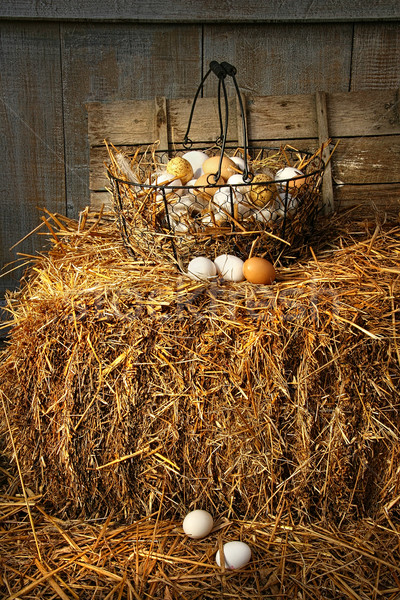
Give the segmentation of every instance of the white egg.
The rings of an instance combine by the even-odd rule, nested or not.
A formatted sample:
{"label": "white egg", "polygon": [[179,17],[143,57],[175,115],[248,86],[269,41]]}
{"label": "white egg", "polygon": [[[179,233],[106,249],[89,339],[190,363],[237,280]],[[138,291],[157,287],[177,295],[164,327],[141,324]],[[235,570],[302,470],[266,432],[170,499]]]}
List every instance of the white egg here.
{"label": "white egg", "polygon": [[189,151],[182,155],[182,158],[184,158],[191,164],[193,171],[193,177],[196,181],[203,171],[202,168],[203,163],[210,157],[203,152],[194,150],[193,151]]}
{"label": "white egg", "polygon": [[275,175],[275,181],[282,181],[281,187],[285,187],[288,183],[289,187],[297,186],[298,187],[304,183],[304,179],[299,179],[291,182],[290,180],[298,177],[305,174],[300,170],[293,167],[286,167],[277,171]]}
{"label": "white egg", "polygon": [[[224,544],[223,549],[224,560],[225,564],[225,568],[230,569],[238,569],[246,565],[250,561],[251,557],[251,550],[249,546],[243,542],[237,541],[232,541]],[[219,567],[221,566],[220,553],[218,549],[215,559]]]}
{"label": "white egg", "polygon": [[186,515],[184,519],[182,524],[185,534],[194,539],[200,539],[208,535],[211,531],[214,525],[212,515],[206,511],[198,509],[190,512]]}
{"label": "white egg", "polygon": [[205,257],[200,256],[193,259],[189,262],[188,269],[188,274],[191,279],[198,280],[206,280],[215,276],[216,276],[217,272],[216,266],[213,261]]}
{"label": "white egg", "polygon": [[189,226],[186,224],[182,222],[176,222],[176,220],[172,226],[173,230],[178,233],[187,233],[189,230]]}
{"label": "white egg", "polygon": [[272,209],[270,208],[264,208],[254,212],[254,218],[258,221],[265,223],[272,222],[276,220],[281,214],[281,208]]}
{"label": "white egg", "polygon": [[227,181],[227,184],[234,186],[239,186],[235,189],[239,192],[243,194],[247,193],[250,189],[250,187],[249,182],[245,182],[242,174],[236,173],[238,174],[231,175]]}
{"label": "white egg", "polygon": [[277,211],[280,216],[284,216],[285,210],[287,215],[292,215],[297,211],[299,200],[295,197],[291,197],[293,196],[284,192],[279,192],[279,198],[278,207]]}
{"label": "white egg", "polygon": [[223,210],[217,208],[212,210],[212,216],[209,212],[203,216],[201,220],[202,225],[207,226],[213,227],[217,227],[221,226],[227,222],[228,218],[226,214]]}
{"label": "white egg", "polygon": [[[155,183],[164,189],[167,197],[173,194],[177,196],[181,196],[185,190],[178,187],[183,185],[180,179],[174,179],[172,175],[168,173],[164,173],[156,177]],[[162,201],[164,197],[162,193],[158,193],[156,197],[156,201]]]}
{"label": "white egg", "polygon": [[[243,218],[250,216],[252,209],[245,201],[243,194],[228,186],[223,186],[213,196],[212,203],[223,209],[221,212],[229,213],[227,214],[234,216],[239,216]],[[232,203],[233,205],[233,215],[232,214]]]}
{"label": "white egg", "polygon": [[215,258],[214,262],[217,268],[217,271],[226,281],[239,282],[244,280],[243,267],[244,262],[240,258],[233,255],[227,254],[222,254]]}
{"label": "white egg", "polygon": [[[186,186],[188,187],[193,186],[197,185],[196,184],[196,182],[198,178],[194,178],[187,182]],[[191,194],[193,191],[193,190],[189,190]]]}
{"label": "white egg", "polygon": [[245,167],[245,163],[244,159],[238,156],[233,156],[235,157],[230,157],[230,158],[235,164],[239,169],[243,171]]}
{"label": "white egg", "polygon": [[195,216],[199,213],[205,208],[205,204],[197,197],[192,195],[186,195],[181,197],[173,204],[171,204],[171,209],[178,214],[186,213],[192,216]]}

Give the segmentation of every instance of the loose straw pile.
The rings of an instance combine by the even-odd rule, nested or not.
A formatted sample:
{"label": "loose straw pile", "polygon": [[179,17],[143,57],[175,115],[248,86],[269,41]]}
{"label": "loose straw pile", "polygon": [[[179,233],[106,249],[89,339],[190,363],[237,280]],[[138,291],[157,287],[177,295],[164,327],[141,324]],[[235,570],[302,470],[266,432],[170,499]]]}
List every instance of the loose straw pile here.
{"label": "loose straw pile", "polygon": [[[114,222],[105,222],[85,213],[79,223],[54,215],[46,220],[54,242],[51,249],[35,260],[22,283],[21,291],[7,298],[13,329],[0,363],[2,424],[7,444],[3,453],[18,465],[18,478],[5,463],[2,471],[4,495],[0,510],[0,588],[11,597],[142,598],[294,597],[311,598],[397,598],[400,590],[398,525],[400,492],[399,405],[400,332],[398,327],[400,227],[331,219],[331,235],[311,246],[309,258],[291,267],[278,267],[278,281],[270,287],[214,281],[210,283],[193,282],[169,264],[134,261],[125,250]],[[241,574],[220,571],[212,559],[221,540],[242,539],[251,545],[255,558]],[[180,525],[183,516],[195,507],[209,510],[219,522],[211,537],[196,543],[184,537]]]}
{"label": "loose straw pile", "polygon": [[[311,600],[385,599],[397,600],[400,592],[399,534],[390,518],[383,518],[378,522],[365,520],[339,530],[331,525],[296,525],[281,515],[269,517],[261,521],[236,521],[222,518],[216,522],[215,530],[205,539],[197,541],[187,538],[183,533],[180,520],[158,521],[157,515],[139,520],[131,525],[120,525],[111,518],[107,520],[67,521],[54,518],[38,504],[33,496],[30,500],[35,529],[35,537],[26,517],[26,511],[19,497],[3,496],[0,508],[0,589],[1,597],[8,600],[26,599],[71,599],[184,600],[234,598],[253,600],[296,598]],[[245,541],[252,549],[252,561],[239,571],[223,570],[215,564],[215,553],[223,542],[238,539]],[[14,481],[10,478],[10,489]]]}

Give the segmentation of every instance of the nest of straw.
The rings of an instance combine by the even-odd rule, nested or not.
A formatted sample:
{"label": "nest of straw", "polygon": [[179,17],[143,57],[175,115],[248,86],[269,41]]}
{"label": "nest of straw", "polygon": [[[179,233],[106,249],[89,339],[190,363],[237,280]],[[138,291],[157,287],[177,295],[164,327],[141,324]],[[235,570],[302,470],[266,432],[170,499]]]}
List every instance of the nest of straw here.
{"label": "nest of straw", "polygon": [[21,291],[7,298],[13,326],[9,345],[3,353],[0,368],[2,399],[8,425],[8,455],[17,459],[27,487],[41,494],[44,505],[68,517],[116,514],[130,522],[157,513],[160,519],[179,519],[191,509],[202,508],[227,519],[260,521],[285,511],[296,524],[324,520],[340,525],[362,517],[373,518],[382,513],[398,516],[400,455],[399,442],[399,357],[398,332],[400,227],[338,222],[336,235],[332,218],[330,244],[316,243],[308,259],[288,267],[277,265],[278,279],[272,286],[255,286],[249,283],[193,282],[166,261],[151,265],[128,256],[114,221],[90,220],[86,213],[79,223],[52,215],[53,248],[36,259],[23,281]]}
{"label": "nest of straw", "polygon": [[[312,231],[321,206],[320,190],[324,168],[322,154],[329,144],[329,140],[313,154],[302,152],[288,145],[277,148],[251,148],[247,156],[249,171],[255,178],[248,184],[230,184],[225,181],[214,185],[212,178],[201,185],[193,181],[175,188],[174,175],[164,183],[158,183],[161,174],[165,175],[169,156],[157,150],[157,144],[146,147],[139,147],[131,154],[126,154],[106,143],[110,161],[107,166],[114,206],[123,240],[131,255],[143,261],[157,262],[161,259],[177,264],[183,269],[195,253],[214,258],[219,254],[232,253],[244,259],[253,251],[275,258],[301,248]],[[295,186],[275,180],[275,174],[285,167],[297,168],[304,176]],[[244,157],[243,148],[231,149],[224,155]],[[210,157],[220,155],[220,147],[212,147],[205,150]],[[174,159],[185,154],[183,150],[175,150]]]}
{"label": "nest of straw", "polygon": [[[379,598],[396,600],[400,594],[399,534],[393,521],[386,515],[378,521],[365,520],[339,529],[319,523],[312,525],[295,525],[288,517],[281,514],[263,520],[245,521],[218,519],[212,533],[205,539],[196,541],[187,538],[183,533],[181,521],[157,519],[157,514],[126,526],[111,519],[79,521],[62,520],[49,514],[33,495],[28,496],[26,502],[17,493],[21,491],[19,478],[9,469],[6,492],[1,498],[0,594],[8,600],[27,598],[42,600],[50,599],[133,600],[209,600],[235,597],[251,600],[290,598],[313,600],[369,600]],[[253,560],[241,571],[231,571],[218,567],[215,562],[215,554],[224,541],[241,539],[251,546]]]}

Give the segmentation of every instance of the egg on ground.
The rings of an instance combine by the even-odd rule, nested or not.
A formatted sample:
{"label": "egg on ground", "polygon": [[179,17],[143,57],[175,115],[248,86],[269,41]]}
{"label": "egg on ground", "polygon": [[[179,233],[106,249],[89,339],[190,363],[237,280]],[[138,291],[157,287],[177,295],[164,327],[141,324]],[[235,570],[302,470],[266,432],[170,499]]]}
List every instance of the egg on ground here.
{"label": "egg on ground", "polygon": [[194,539],[200,539],[208,535],[211,531],[214,525],[213,518],[210,513],[204,510],[197,509],[188,513],[184,518],[182,526],[185,534]]}
{"label": "egg on ground", "polygon": [[[250,560],[252,555],[250,547],[246,543],[239,541],[232,541],[224,544],[223,549],[224,564],[226,569],[238,569],[244,567]],[[218,550],[215,557],[218,566],[221,566],[222,560],[221,562],[220,551]]]}
{"label": "egg on ground", "polygon": [[229,254],[224,254],[217,256],[214,260],[215,266],[216,264],[218,274],[221,275],[224,280],[234,282],[238,282],[243,281],[244,277],[243,270],[243,266],[244,262],[239,257]]}
{"label": "egg on ground", "polygon": [[273,264],[264,258],[255,256],[246,260],[243,266],[243,271],[245,279],[251,283],[267,285],[271,284],[276,279],[276,272]]}
{"label": "egg on ground", "polygon": [[217,269],[215,263],[206,257],[200,256],[192,259],[188,264],[187,273],[190,278],[197,281],[202,280],[207,280],[217,275]]}

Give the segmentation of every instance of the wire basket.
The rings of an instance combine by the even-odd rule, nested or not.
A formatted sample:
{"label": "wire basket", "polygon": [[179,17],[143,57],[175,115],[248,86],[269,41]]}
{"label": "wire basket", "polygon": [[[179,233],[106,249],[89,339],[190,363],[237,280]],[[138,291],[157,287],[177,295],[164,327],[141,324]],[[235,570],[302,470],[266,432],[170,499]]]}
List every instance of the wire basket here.
{"label": "wire basket", "polygon": [[[244,111],[235,75],[237,70],[227,63],[212,61],[209,70],[201,82],[194,99],[187,130],[181,149],[168,153],[158,151],[156,145],[145,148],[138,147],[131,156],[109,149],[111,164],[108,170],[114,206],[124,244],[133,257],[152,262],[163,260],[173,261],[182,271],[194,256],[206,256],[212,259],[223,253],[234,254],[245,260],[250,252],[268,256],[274,260],[285,255],[288,249],[303,245],[316,220],[320,203],[320,191],[324,167],[320,151],[315,153],[303,152],[291,147],[273,148],[248,146]],[[220,134],[213,146],[208,148],[193,147],[189,132],[197,98],[205,80],[212,71],[218,76],[218,99]],[[241,110],[244,145],[240,148],[226,146],[226,136],[228,125],[228,102],[225,81],[226,76],[231,76],[235,86]],[[221,91],[225,102],[225,120],[223,116]]]}

